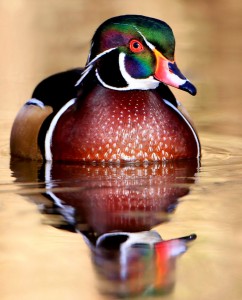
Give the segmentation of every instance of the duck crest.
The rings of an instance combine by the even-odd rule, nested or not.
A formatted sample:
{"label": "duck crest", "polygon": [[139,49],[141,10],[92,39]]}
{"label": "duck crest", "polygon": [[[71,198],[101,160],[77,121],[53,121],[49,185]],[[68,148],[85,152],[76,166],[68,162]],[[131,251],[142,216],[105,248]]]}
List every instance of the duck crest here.
{"label": "duck crest", "polygon": [[26,158],[52,160],[105,163],[140,162],[153,162],[176,159],[199,157],[201,153],[199,138],[189,120],[178,110],[178,103],[167,85],[189,92],[192,96],[196,94],[196,89],[190,81],[181,73],[174,59],[175,41],[172,30],[165,22],[152,18],[136,15],[125,15],[112,18],[104,22],[96,31],[92,40],[91,48],[85,69],[75,69],[51,76],[40,83],[35,89],[31,99],[25,104],[16,118],[12,128],[10,146],[12,155]]}

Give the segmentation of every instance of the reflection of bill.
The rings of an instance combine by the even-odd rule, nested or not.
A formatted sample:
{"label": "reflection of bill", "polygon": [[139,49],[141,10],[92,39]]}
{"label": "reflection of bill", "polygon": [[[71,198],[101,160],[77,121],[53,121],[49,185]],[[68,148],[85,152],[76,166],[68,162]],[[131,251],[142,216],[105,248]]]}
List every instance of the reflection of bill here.
{"label": "reflection of bill", "polygon": [[100,282],[100,289],[107,293],[122,296],[155,293],[167,293],[172,290],[175,281],[174,276],[176,257],[186,250],[187,241],[194,239],[195,235],[163,242],[158,232],[150,231],[154,226],[169,220],[170,213],[174,211],[180,198],[188,194],[190,189],[190,185],[194,183],[196,174],[199,166],[197,160],[181,160],[160,164],[142,165],[83,165],[56,163],[43,165],[40,169],[34,162],[12,161],[11,166],[14,175],[18,182],[30,181],[39,183],[40,190],[39,194],[27,194],[29,198],[40,206],[42,211],[47,216],[47,222],[57,227],[71,229],[82,234],[90,248],[96,270],[101,275]]}
{"label": "reflection of bill", "polygon": [[170,292],[174,286],[175,278],[175,263],[177,257],[186,251],[188,242],[195,239],[197,235],[192,235],[185,237],[164,241],[156,231],[146,231],[144,232],[134,233],[120,232],[104,234],[97,239],[95,247],[89,243],[92,253],[93,260],[96,267],[97,271],[101,276],[100,289],[105,293],[121,296],[126,296],[148,294],[165,294]]}

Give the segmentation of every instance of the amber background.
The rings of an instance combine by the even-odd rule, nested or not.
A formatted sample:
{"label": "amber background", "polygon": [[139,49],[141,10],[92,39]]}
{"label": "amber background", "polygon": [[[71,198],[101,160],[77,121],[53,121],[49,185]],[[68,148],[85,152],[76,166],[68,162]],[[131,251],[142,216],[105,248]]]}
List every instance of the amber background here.
{"label": "amber background", "polygon": [[99,24],[107,18],[115,15],[131,13],[142,14],[165,20],[173,29],[177,40],[176,57],[178,66],[182,71],[198,88],[198,94],[195,98],[183,92],[173,90],[178,98],[184,103],[192,117],[200,134],[203,150],[203,162],[197,185],[192,188],[191,194],[184,199],[170,222],[157,228],[161,235],[166,238],[197,232],[199,237],[187,254],[180,260],[177,269],[177,281],[175,291],[163,299],[198,299],[240,300],[242,293],[242,258],[241,254],[242,242],[241,166],[242,86],[241,78],[242,60],[242,41],[241,37],[242,23],[242,2],[238,0],[193,1],[189,0],[151,0],[147,1],[133,0],[32,0],[0,0],[0,157],[0,194],[0,298],[5,300],[26,299],[107,299],[96,290],[97,282],[89,256],[88,249],[79,235],[61,231],[45,225],[34,204],[16,193],[20,188],[14,184],[9,167],[9,136],[12,122],[19,108],[30,96],[34,86],[44,77],[49,74],[85,64],[92,34]]}

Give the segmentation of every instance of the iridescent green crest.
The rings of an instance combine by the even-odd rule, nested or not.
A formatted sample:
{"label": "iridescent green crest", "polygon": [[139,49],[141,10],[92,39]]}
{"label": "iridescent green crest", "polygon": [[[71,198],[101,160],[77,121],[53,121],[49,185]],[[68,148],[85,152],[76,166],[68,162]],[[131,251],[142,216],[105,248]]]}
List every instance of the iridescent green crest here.
{"label": "iridescent green crest", "polygon": [[91,57],[92,58],[98,54],[106,50],[114,47],[118,47],[127,46],[131,38],[136,38],[142,41],[143,37],[149,42],[156,47],[157,50],[161,52],[164,56],[170,60],[174,60],[174,55],[175,43],[174,36],[171,28],[164,22],[160,20],[143,16],[137,15],[123,15],[125,16],[120,16],[109,19],[102,24],[97,30],[93,38],[94,45],[92,50]]}

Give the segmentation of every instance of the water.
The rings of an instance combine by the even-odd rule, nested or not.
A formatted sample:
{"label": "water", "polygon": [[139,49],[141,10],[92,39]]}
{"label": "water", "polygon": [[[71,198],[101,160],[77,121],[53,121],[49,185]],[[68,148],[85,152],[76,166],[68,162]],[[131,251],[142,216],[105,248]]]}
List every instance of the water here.
{"label": "water", "polygon": [[[154,299],[148,286],[161,270],[155,263],[161,256],[150,246],[144,245],[124,251],[120,259],[115,249],[97,249],[92,245],[97,241],[97,236],[117,227],[126,231],[155,230],[154,236],[159,240],[158,234],[166,240],[197,233],[197,239],[190,242],[185,253],[169,258],[174,251],[185,252],[184,246],[170,245],[162,261],[163,265],[169,266],[159,285],[160,299],[241,299],[242,263],[242,210],[241,193],[242,170],[241,97],[242,89],[240,72],[242,64],[239,58],[242,51],[240,35],[242,25],[241,16],[241,1],[173,1],[171,6],[170,1],[117,1],[113,2],[101,0],[97,3],[93,1],[36,1],[14,0],[10,2],[2,0],[0,4],[1,58],[1,78],[0,159],[1,163],[0,184],[0,263],[1,299],[115,299],[117,295],[138,294],[137,298],[146,293],[146,299]],[[200,166],[197,162],[187,164],[155,166],[144,169],[136,167],[85,168],[77,172],[74,167],[56,166],[56,177],[45,184],[44,171],[49,169],[43,167],[39,177],[37,171],[41,166],[35,163],[10,162],[9,153],[9,136],[12,122],[19,108],[30,95],[37,82],[49,74],[85,64],[88,51],[89,41],[96,27],[105,19],[111,16],[126,13],[139,13],[163,19],[171,25],[175,33],[177,43],[176,56],[178,65],[185,75],[195,83],[199,92],[195,98],[181,91],[173,90],[186,107],[195,123],[202,143],[203,154]],[[46,192],[61,198],[65,197],[66,207],[55,205],[46,196]],[[124,235],[114,239],[116,247],[128,237]],[[81,197],[75,215],[73,209],[77,195]],[[74,233],[75,228],[86,235],[85,239],[78,233]],[[124,279],[114,281],[109,274]],[[121,261],[124,267],[121,273],[119,268]],[[133,277],[125,276],[132,273]]]}

